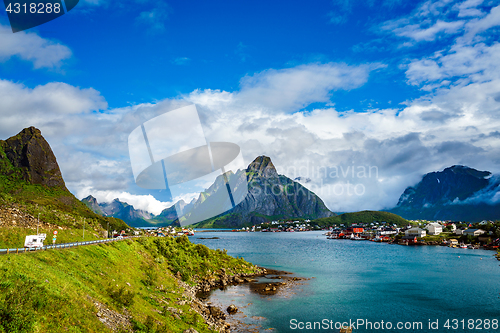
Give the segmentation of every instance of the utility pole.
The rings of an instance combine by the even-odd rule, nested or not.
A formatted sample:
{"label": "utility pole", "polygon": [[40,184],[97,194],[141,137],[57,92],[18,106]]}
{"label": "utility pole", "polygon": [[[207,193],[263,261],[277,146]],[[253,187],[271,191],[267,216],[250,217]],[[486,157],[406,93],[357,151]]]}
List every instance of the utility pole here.
{"label": "utility pole", "polygon": [[85,219],[84,217],[83,226],[83,241],[85,237]]}
{"label": "utility pole", "polygon": [[107,238],[109,238],[109,219],[107,222]]}

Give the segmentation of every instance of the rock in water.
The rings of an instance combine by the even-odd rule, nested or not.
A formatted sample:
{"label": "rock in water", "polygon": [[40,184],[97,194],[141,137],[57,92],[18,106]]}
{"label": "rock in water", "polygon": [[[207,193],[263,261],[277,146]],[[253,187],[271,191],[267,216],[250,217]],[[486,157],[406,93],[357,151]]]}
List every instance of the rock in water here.
{"label": "rock in water", "polygon": [[227,308],[227,312],[230,314],[233,314],[237,312],[238,312],[238,308],[233,304],[232,304]]}
{"label": "rock in water", "polygon": [[217,319],[226,319],[226,316],[222,310],[215,306],[209,306],[209,309],[211,316]]}

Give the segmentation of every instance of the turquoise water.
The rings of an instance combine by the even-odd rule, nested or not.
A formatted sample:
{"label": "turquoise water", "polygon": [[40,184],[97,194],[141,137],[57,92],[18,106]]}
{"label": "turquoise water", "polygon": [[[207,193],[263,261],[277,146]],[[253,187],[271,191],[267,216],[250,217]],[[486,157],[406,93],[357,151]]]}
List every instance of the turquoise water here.
{"label": "turquoise water", "polygon": [[[319,232],[289,233],[256,233],[202,232],[190,238],[195,243],[202,243],[213,249],[226,249],[230,255],[243,257],[258,266],[293,272],[296,276],[313,278],[298,288],[295,294],[284,296],[262,296],[250,293],[247,286],[232,287],[224,291],[216,291],[212,297],[232,302],[241,307],[249,305],[243,310],[247,321],[253,316],[259,316],[260,331],[273,327],[275,332],[338,332],[334,324],[351,321],[361,324],[352,332],[500,332],[500,328],[488,328],[482,320],[500,320],[500,262],[493,257],[493,251],[448,248],[436,246],[403,246],[363,241],[329,240]],[[307,322],[321,322],[323,329],[317,323],[316,329],[306,329]],[[438,320],[437,329],[429,329],[429,320],[434,323]],[[218,237],[221,239],[198,239],[201,237]],[[443,327],[449,318],[449,328]],[[389,330],[388,321],[393,327]]]}

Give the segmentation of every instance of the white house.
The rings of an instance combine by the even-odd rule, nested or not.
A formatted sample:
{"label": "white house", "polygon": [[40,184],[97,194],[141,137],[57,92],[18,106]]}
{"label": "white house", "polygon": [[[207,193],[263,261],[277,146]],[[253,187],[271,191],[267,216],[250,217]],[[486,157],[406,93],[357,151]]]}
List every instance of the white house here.
{"label": "white house", "polygon": [[442,225],[438,223],[429,223],[427,226],[427,230],[428,230],[430,235],[439,235],[443,230]]}
{"label": "white house", "polygon": [[484,230],[480,229],[466,229],[468,230],[464,230],[463,234],[467,236],[468,235],[474,236],[478,236],[484,234],[485,232]]}
{"label": "white house", "polygon": [[455,235],[463,235],[463,234],[466,229],[456,229],[454,232]]}
{"label": "white house", "polygon": [[382,236],[389,235],[393,235],[398,233],[398,231],[397,230],[390,227],[381,228],[383,227],[379,228],[378,227],[377,235],[384,235]]}
{"label": "white house", "polygon": [[424,237],[426,236],[426,230],[416,227],[412,228],[411,228],[405,231],[405,236],[409,236]]}

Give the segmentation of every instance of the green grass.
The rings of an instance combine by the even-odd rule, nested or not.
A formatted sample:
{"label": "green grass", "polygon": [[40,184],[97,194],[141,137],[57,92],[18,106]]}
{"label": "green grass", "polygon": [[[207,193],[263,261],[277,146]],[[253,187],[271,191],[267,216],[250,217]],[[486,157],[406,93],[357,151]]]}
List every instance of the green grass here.
{"label": "green grass", "polygon": [[99,225],[106,229],[108,221],[111,229],[122,230],[129,227],[122,221],[118,219],[100,216],[91,211],[88,207],[73,196],[70,192],[65,189],[59,188],[50,188],[40,185],[29,184],[22,179],[12,180],[12,176],[8,177],[4,175],[0,175],[0,205],[5,207],[16,206],[21,210],[26,212],[36,217],[40,214],[40,219],[47,222],[58,225],[68,227],[82,227],[84,217],[87,223]]}
{"label": "green grass", "polygon": [[[193,284],[201,278],[215,275],[219,269],[224,268],[230,274],[255,271],[255,267],[241,259],[231,257],[219,250],[211,250],[202,245],[193,245],[185,236],[178,238],[144,238],[62,250],[51,250],[15,255],[0,256],[0,332],[111,332],[108,328],[97,319],[95,301],[102,303],[116,312],[124,313],[124,307],[132,317],[136,332],[181,332],[191,327],[195,328],[198,332],[210,332],[203,319],[186,305],[178,305],[177,301],[183,299],[182,290],[177,284],[173,275],[179,271],[185,282]],[[172,306],[183,311],[179,319],[166,309]]]}
{"label": "green grass", "polygon": [[343,224],[349,226],[354,223],[362,223],[369,224],[373,222],[386,222],[391,225],[395,224],[398,226],[405,226],[409,224],[409,221],[395,214],[381,211],[360,211],[362,212],[346,213],[336,216],[326,218],[322,218],[314,220],[310,223],[314,223],[320,226],[330,226]]}
{"label": "green grass", "polygon": [[428,241],[438,241],[452,239],[458,239],[461,237],[451,233],[447,232],[443,232],[438,235],[425,235],[427,236],[423,237],[423,240]]}

